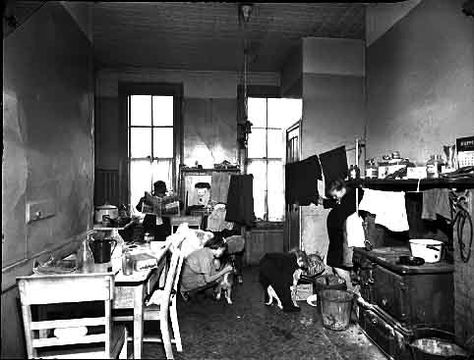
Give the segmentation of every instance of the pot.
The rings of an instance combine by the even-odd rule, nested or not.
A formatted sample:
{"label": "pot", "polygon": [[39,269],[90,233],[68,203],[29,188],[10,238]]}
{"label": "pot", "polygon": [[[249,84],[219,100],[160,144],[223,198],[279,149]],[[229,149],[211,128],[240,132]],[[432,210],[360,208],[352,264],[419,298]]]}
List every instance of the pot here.
{"label": "pot", "polygon": [[104,204],[104,205],[96,207],[94,219],[96,223],[101,223],[108,218],[109,219],[114,220],[118,218],[118,209],[116,206],[108,204]]}
{"label": "pot", "polygon": [[413,239],[409,240],[412,256],[416,257],[420,257],[424,259],[426,263],[435,263],[440,261],[442,252],[443,242],[438,240],[430,239]]}

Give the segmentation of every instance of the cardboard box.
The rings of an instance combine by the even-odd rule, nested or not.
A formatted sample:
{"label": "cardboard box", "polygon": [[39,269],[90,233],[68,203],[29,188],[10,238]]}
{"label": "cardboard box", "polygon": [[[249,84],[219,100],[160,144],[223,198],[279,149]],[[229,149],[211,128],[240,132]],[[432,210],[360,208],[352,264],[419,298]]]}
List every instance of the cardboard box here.
{"label": "cardboard box", "polygon": [[310,284],[299,284],[297,285],[296,298],[297,301],[306,301],[309,296],[312,295],[313,295],[313,284],[309,283]]}
{"label": "cardboard box", "polygon": [[407,170],[407,178],[410,179],[422,179],[427,177],[427,173],[426,166],[418,166],[416,167],[408,167]]}

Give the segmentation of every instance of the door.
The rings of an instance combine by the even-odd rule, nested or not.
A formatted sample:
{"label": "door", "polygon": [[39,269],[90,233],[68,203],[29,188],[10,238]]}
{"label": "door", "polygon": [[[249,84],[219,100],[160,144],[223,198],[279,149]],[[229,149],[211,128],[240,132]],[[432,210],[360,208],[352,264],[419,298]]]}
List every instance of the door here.
{"label": "door", "polygon": [[[301,216],[300,207],[294,204],[286,204],[285,229],[285,251],[295,248],[301,249],[301,237],[300,232]],[[299,161],[301,157],[301,120],[296,123],[287,129],[286,134],[286,164]]]}

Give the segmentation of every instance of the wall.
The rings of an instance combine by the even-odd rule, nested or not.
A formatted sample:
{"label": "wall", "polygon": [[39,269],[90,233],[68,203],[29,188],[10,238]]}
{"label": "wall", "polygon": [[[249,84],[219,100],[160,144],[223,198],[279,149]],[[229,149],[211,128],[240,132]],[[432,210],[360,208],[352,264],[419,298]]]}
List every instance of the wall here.
{"label": "wall", "polygon": [[[474,96],[473,91],[474,69],[474,18],[466,16],[461,12],[463,1],[424,0],[367,49],[368,111],[368,135],[367,148],[368,156],[379,156],[393,150],[400,150],[402,155],[423,164],[431,154],[441,154],[443,144],[453,144],[457,137],[474,135]],[[465,264],[460,261],[459,255],[455,253],[455,326],[457,341],[462,344],[474,335],[474,302],[472,297],[473,279],[473,262]]]}
{"label": "wall", "polygon": [[453,144],[456,138],[474,134],[473,116],[474,42],[474,21],[461,12],[463,0],[446,1],[440,0],[423,1],[367,49],[368,111],[368,127],[367,156],[372,157],[380,156],[393,150],[400,150],[403,156],[424,164],[431,154],[442,154],[442,145]]}
{"label": "wall", "polygon": [[[303,38],[303,113],[302,136],[302,153],[304,158],[330,150],[342,145],[353,148],[356,135],[363,138],[365,121],[364,56],[364,42],[359,40],[316,38]],[[302,240],[303,246],[308,253],[317,252],[325,255],[327,251],[328,241],[326,226],[327,211],[320,206],[302,207]],[[354,151],[347,153],[349,164],[354,163]],[[325,189],[319,181],[319,190],[322,195]]]}
{"label": "wall", "polygon": [[[93,92],[92,45],[68,12],[58,2],[49,2],[4,40],[4,109],[2,179],[2,306],[1,310],[2,326],[2,357],[24,357],[24,348],[22,327],[16,305],[17,289],[15,285],[16,276],[30,274],[34,257],[55,249],[72,246],[71,242],[83,236],[91,224],[92,214],[93,162]],[[46,200],[54,216],[26,224],[26,209],[28,203]]]}
{"label": "wall", "polygon": [[[127,146],[119,141],[120,135],[119,118],[118,82],[177,83],[183,84],[183,110],[184,156],[183,161],[186,165],[193,166],[197,161],[205,167],[213,167],[213,163],[219,163],[225,160],[232,162],[237,162],[237,86],[240,82],[240,74],[234,72],[216,71],[193,71],[158,69],[131,68],[124,69],[101,69],[97,75],[97,86],[96,109],[98,115],[96,121],[97,127],[108,131],[96,131],[104,136],[96,140],[97,147],[96,162],[98,168],[111,169],[119,169],[121,160],[119,154],[120,147]],[[254,73],[249,75],[249,84],[268,85],[274,85],[279,86],[280,78],[278,73]]]}

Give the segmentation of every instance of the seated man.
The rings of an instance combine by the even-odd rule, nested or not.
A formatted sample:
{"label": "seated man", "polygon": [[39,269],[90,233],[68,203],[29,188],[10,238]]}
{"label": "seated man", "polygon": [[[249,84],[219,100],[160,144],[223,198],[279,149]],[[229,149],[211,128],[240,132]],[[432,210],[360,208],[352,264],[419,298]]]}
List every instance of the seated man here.
{"label": "seated man", "polygon": [[192,291],[194,292],[214,286],[223,275],[233,270],[231,265],[227,265],[220,271],[220,262],[219,260],[226,251],[226,245],[223,243],[216,243],[206,247],[193,251],[186,259],[182,270],[181,279],[180,291],[183,297],[186,301],[189,300],[189,292]]}

